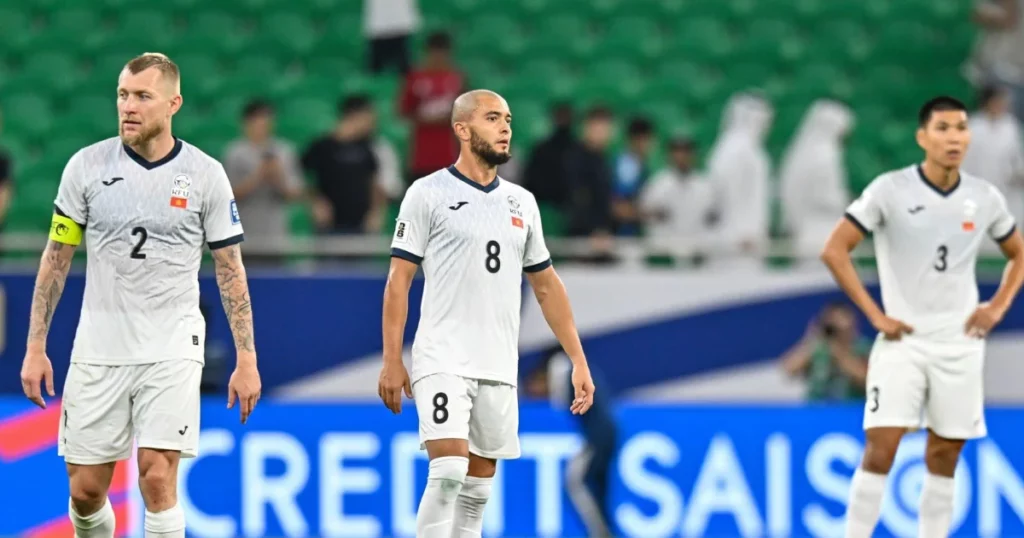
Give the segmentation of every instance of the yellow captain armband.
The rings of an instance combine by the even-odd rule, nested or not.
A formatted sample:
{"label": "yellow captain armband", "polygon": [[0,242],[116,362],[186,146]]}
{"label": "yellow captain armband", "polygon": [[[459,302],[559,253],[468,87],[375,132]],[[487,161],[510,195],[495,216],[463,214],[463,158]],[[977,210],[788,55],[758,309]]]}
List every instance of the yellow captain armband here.
{"label": "yellow captain armband", "polygon": [[57,214],[53,214],[49,236],[49,240],[69,245],[76,246],[80,244],[82,240],[83,231],[82,227],[71,219]]}

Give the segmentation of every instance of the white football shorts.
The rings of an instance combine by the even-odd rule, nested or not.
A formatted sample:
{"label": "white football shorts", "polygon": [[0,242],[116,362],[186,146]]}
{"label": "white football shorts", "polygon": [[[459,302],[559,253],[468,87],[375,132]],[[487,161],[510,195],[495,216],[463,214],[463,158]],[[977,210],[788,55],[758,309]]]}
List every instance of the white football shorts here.
{"label": "white football shorts", "polygon": [[866,386],[866,400],[863,424],[865,429],[880,427],[928,428],[941,437],[949,439],[971,439],[985,437],[987,433],[984,411],[983,373],[985,341],[964,336],[944,343],[905,334],[900,341],[889,341],[880,335],[874,345],[870,356]]}
{"label": "white football shorts", "polygon": [[519,419],[518,396],[516,387],[501,382],[471,379],[452,374],[433,374],[417,380],[412,386],[413,394],[419,420],[419,432],[422,449],[426,441],[441,439],[468,439],[470,453],[486,458],[497,459],[515,459],[520,457],[520,447],[518,435]]}
{"label": "white football shorts", "polygon": [[69,464],[92,465],[130,459],[134,441],[138,440],[138,447],[179,451],[184,458],[197,456],[200,424],[200,384],[203,365],[196,361],[181,359],[148,364],[112,366],[71,363],[63,392],[58,444],[58,452]]}

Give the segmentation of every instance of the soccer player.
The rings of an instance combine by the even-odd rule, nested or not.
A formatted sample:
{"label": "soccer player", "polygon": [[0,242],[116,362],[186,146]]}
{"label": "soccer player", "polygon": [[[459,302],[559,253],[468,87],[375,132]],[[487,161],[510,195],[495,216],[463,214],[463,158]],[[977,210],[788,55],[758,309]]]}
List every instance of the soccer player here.
{"label": "soccer player", "polygon": [[[573,413],[584,414],[593,403],[595,389],[573,319],[566,289],[554,270],[544,240],[538,207],[532,193],[497,176],[497,167],[510,159],[511,115],[506,100],[491,91],[475,90],[456,98],[450,119],[461,150],[456,164],[413,182],[402,202],[392,243],[392,259],[384,299],[383,330],[383,362],[378,393],[391,412],[401,413],[403,391],[415,400],[421,439],[430,460],[427,484],[417,514],[418,538],[481,537],[484,507],[489,497],[497,460],[519,458],[517,380],[522,273],[526,274],[545,317],[573,365]],[[420,264],[426,277],[421,316],[413,345],[411,379],[401,359],[410,285]]]}
{"label": "soccer player", "polygon": [[[1024,282],[1024,243],[1003,197],[990,183],[958,170],[971,138],[964,104],[950,97],[936,97],[921,107],[916,140],[926,155],[922,163],[882,174],[853,202],[828,239],[821,257],[842,289],[858,305],[879,333],[870,355],[866,385],[867,395],[863,424],[867,437],[861,465],[854,473],[847,510],[846,537],[851,538],[870,537],[878,521],[887,476],[904,432],[927,426],[926,469],[919,509],[919,536],[933,538],[948,535],[952,519],[955,467],[965,440],[986,436],[982,372],[986,334],[1000,321]],[[987,236],[995,240],[1009,261],[998,290],[989,301],[980,303],[974,269],[979,248]],[[858,277],[849,254],[868,233],[873,233],[884,310],[875,303]]]}
{"label": "soccer player", "polygon": [[146,538],[184,538],[184,512],[177,502],[177,473],[180,457],[196,457],[200,424],[200,384],[203,361],[205,325],[199,307],[198,271],[204,242],[209,245],[215,262],[217,283],[237,348],[237,365],[229,383],[228,407],[238,400],[243,424],[259,399],[261,385],[257,370],[249,293],[239,245],[244,235],[230,185],[221,163],[171,134],[171,118],[181,107],[179,68],[163,54],[147,53],[128,61],[118,79],[117,104],[120,136],[85,147],[70,158],[61,178],[49,237],[35,285],[27,347],[21,375],[25,396],[45,409],[40,383],[53,396],[53,373],[45,342],[76,248],[84,238],[88,255],[84,299],[63,395],[58,451],[65,459],[70,485],[69,515],[77,538],[112,538],[116,521],[107,494],[116,462],[130,458],[134,438],[138,445],[139,484],[146,509],[144,525]]}

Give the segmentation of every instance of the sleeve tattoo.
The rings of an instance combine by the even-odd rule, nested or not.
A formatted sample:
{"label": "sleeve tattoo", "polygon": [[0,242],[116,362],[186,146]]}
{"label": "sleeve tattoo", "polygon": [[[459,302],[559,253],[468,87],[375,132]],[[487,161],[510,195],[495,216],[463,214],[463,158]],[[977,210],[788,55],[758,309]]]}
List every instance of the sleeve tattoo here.
{"label": "sleeve tattoo", "polygon": [[250,352],[255,352],[252,314],[252,310],[245,269],[243,264],[239,245],[233,245],[219,249],[212,252],[215,262],[215,268],[216,280],[219,287],[222,304],[238,350]]}
{"label": "sleeve tattoo", "polygon": [[54,313],[65,286],[66,278],[69,272],[75,247],[50,240],[45,249],[35,284],[30,317],[29,342],[40,342],[45,343]]}

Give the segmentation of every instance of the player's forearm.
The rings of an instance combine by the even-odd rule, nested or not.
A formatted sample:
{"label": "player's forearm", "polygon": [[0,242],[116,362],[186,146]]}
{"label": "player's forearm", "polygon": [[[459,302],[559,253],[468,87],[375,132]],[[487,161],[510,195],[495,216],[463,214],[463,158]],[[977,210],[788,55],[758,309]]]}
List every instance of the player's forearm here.
{"label": "player's forearm", "polygon": [[991,302],[1003,310],[1007,310],[1017,296],[1024,282],[1024,256],[1016,256],[1009,259],[1003,273],[1000,285],[992,299]]}
{"label": "player's forearm", "polygon": [[396,282],[389,279],[386,285],[383,306],[382,332],[383,336],[383,361],[388,362],[401,362],[405,327],[407,321],[408,307],[408,286],[403,286],[401,282]]}
{"label": "player's forearm", "polygon": [[543,279],[543,283],[538,286],[536,282],[534,286],[536,298],[546,321],[568,357],[572,360],[574,366],[579,366],[581,362],[585,362],[585,357],[582,346],[574,320],[567,291],[560,278],[549,268],[552,274]]}
{"label": "player's forearm", "polygon": [[245,268],[242,262],[240,247],[236,244],[213,251],[216,279],[219,288],[222,304],[232,332],[239,362],[256,360],[253,327],[252,309]]}
{"label": "player's forearm", "polygon": [[850,253],[839,248],[829,247],[821,254],[821,259],[829,269],[834,279],[842,290],[858,307],[869,320],[873,322],[885,314],[868,292],[856,271]]}
{"label": "player's forearm", "polygon": [[45,350],[47,337],[53,315],[63,291],[73,255],[75,247],[50,240],[47,245],[42,257],[34,289],[30,318],[30,324],[27,347],[31,349]]}

